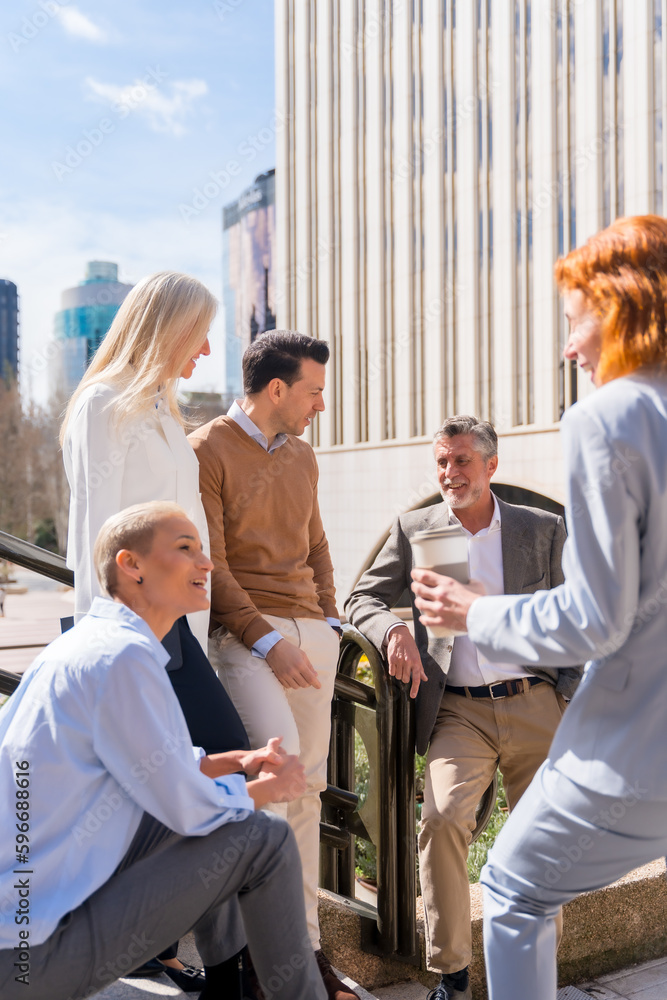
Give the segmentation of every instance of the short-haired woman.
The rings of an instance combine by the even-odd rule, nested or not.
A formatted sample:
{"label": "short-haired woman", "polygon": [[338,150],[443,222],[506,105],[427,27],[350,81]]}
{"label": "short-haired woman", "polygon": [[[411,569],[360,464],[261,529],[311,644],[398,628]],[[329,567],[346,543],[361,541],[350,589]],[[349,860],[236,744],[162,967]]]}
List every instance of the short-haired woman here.
{"label": "short-haired woman", "polygon": [[[64,463],[71,492],[67,560],[75,576],[75,618],[81,618],[101,591],[93,563],[93,547],[99,530],[108,517],[133,504],[164,499],[178,503],[197,527],[205,552],[209,552],[207,523],[199,492],[199,464],[185,434],[183,417],[176,397],[178,378],[190,379],[199,357],[209,355],[208,332],[218,306],[214,297],[196,278],[175,272],[160,272],[141,280],[128,294],[68,405],[61,430]],[[181,618],[162,641],[172,657],[166,669],[184,713],[193,742],[211,754],[249,747],[242,722],[206,658],[209,612],[203,611]],[[194,991],[203,988],[203,976],[185,966],[176,958],[176,945],[159,956],[171,977],[182,988]]]}
{"label": "short-haired woman", "polygon": [[667,220],[656,216],[621,218],[556,264],[556,274],[571,332],[564,354],[588,372],[599,390],[566,411],[561,424],[567,477],[567,540],[563,560],[565,583],[553,590],[520,597],[484,597],[449,580],[421,570],[412,571],[422,622],[463,626],[487,658],[519,663],[540,662],[563,667],[588,659],[585,675],[558,729],[548,757],[497,839],[481,878],[485,888],[485,944],[490,1000],[554,1000],[556,993],[556,915],[560,906],[581,892],[599,888],[667,852],[667,492]]}

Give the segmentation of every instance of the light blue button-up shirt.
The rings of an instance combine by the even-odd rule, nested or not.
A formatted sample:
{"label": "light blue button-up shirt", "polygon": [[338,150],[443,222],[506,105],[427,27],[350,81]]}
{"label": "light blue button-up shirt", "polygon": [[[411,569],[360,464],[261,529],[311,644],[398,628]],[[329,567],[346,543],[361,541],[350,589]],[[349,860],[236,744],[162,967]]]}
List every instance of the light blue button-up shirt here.
{"label": "light blue button-up shirt", "polygon": [[[259,429],[244,411],[241,405],[242,400],[235,400],[228,411],[227,415],[267,452],[271,454],[287,441],[287,434],[281,433],[276,435],[270,447],[268,445],[268,440],[264,433]],[[252,655],[264,659],[268,653],[283,637],[279,631],[274,630],[257,639],[251,650]],[[328,624],[335,629],[340,629],[341,624],[339,619],[326,617]]]}
{"label": "light blue button-up shirt", "polygon": [[0,844],[0,950],[19,945],[19,931],[29,931],[29,945],[38,945],[48,938],[64,914],[78,906],[107,881],[125,855],[145,810],[181,835],[204,836],[225,823],[245,819],[254,808],[242,776],[234,775],[212,780],[199,771],[198,759],[203,751],[193,747],[182,711],[164,668],[169,655],[145,622],[122,604],[98,596],[84,619],[52,643],[36,658],[19,687],[0,712],[0,800],[3,804]]}

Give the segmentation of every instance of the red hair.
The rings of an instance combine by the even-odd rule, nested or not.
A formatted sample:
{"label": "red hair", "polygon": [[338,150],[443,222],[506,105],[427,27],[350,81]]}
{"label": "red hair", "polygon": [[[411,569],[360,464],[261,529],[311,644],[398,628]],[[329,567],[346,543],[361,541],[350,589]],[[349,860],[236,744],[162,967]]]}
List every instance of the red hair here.
{"label": "red hair", "polygon": [[601,317],[602,348],[596,381],[600,384],[630,373],[644,365],[667,366],[667,219],[654,215],[621,218],[557,261],[555,267],[555,276],[559,291],[580,289]]}

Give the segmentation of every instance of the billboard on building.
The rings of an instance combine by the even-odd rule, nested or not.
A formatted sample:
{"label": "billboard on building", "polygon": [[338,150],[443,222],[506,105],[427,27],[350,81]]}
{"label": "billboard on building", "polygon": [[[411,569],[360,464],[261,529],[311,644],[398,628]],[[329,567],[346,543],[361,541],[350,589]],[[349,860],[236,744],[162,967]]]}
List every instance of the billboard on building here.
{"label": "billboard on building", "polygon": [[255,182],[234,202],[223,208],[223,295],[225,319],[226,391],[234,395],[242,394],[241,358],[247,346],[261,333],[275,328],[275,295],[273,262],[275,239],[275,171],[271,170],[255,178]]}

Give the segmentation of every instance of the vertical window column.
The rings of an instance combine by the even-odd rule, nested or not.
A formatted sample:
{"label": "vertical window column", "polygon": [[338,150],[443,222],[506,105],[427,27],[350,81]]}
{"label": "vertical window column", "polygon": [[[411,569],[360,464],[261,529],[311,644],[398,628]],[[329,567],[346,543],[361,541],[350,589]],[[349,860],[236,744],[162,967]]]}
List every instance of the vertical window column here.
{"label": "vertical window column", "polygon": [[515,424],[519,425],[534,422],[532,287],[532,212],[531,67],[531,0],[515,0],[514,64],[515,68],[514,90],[515,108],[515,162],[516,168],[515,201],[517,262],[516,275],[516,295],[517,309],[514,351],[515,369]]}
{"label": "vertical window column", "polygon": [[664,178],[665,144],[664,111],[666,106],[665,93],[665,76],[664,53],[665,12],[666,0],[653,0],[653,188],[652,211],[659,215],[664,215]]}
{"label": "vertical window column", "polygon": [[493,419],[494,408],[493,399],[492,345],[493,341],[493,298],[492,197],[492,105],[491,32],[492,0],[477,0],[476,8],[477,70],[477,108],[478,212],[478,347],[479,415],[485,419]]}
{"label": "vertical window column", "polygon": [[444,179],[445,193],[445,233],[444,262],[445,266],[444,281],[445,307],[443,314],[445,321],[445,345],[444,352],[445,366],[442,374],[443,390],[443,413],[452,415],[457,412],[456,371],[456,292],[457,282],[456,249],[456,99],[455,72],[456,34],[456,0],[444,0],[444,86],[445,175]]}
{"label": "vertical window column", "polygon": [[[575,152],[575,104],[574,100],[575,80],[574,20],[571,0],[558,0],[556,19],[556,58],[557,82],[555,98],[556,102],[556,140],[558,207],[558,233],[557,248],[558,256],[563,256],[575,246],[576,233],[575,186],[574,156]],[[559,299],[556,295],[557,322],[560,335],[558,364],[559,368],[559,415],[577,399],[577,386],[576,363],[567,361],[561,355],[568,336],[568,328]]]}

